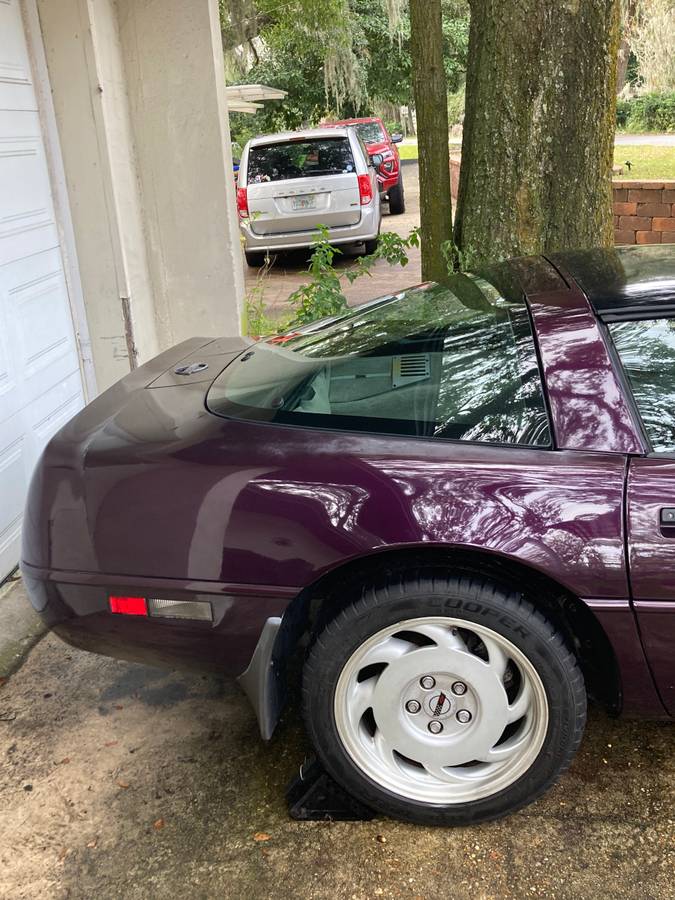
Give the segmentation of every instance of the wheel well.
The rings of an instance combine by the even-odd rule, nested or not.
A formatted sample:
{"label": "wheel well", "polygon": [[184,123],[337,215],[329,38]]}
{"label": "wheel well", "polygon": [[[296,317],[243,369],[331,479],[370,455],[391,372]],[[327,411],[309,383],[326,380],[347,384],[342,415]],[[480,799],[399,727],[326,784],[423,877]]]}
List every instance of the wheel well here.
{"label": "wheel well", "polygon": [[[621,687],[619,671],[613,648],[602,627],[590,609],[578,598],[553,579],[521,563],[485,552],[451,548],[413,548],[384,550],[346,563],[324,575],[300,594],[287,610],[296,634],[303,630],[311,636],[317,633],[359,594],[363,583],[377,584],[401,578],[413,571],[453,573],[489,578],[507,588],[520,591],[560,629],[579,659],[589,695],[613,713],[619,713],[621,706]],[[298,628],[298,619],[302,620],[302,630]]]}

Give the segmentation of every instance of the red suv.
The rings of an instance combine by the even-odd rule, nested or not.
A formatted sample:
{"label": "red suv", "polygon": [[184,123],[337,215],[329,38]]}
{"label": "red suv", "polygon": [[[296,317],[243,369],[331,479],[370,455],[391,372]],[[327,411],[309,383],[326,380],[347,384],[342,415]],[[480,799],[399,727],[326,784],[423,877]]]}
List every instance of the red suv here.
{"label": "red suv", "polygon": [[403,134],[390,135],[381,119],[377,117],[365,117],[345,120],[330,123],[335,126],[353,126],[366,145],[368,152],[371,156],[378,154],[382,156],[382,161],[377,170],[377,175],[381,191],[388,199],[390,213],[395,215],[404,213],[405,209],[404,191],[399,154],[396,144],[402,142]]}

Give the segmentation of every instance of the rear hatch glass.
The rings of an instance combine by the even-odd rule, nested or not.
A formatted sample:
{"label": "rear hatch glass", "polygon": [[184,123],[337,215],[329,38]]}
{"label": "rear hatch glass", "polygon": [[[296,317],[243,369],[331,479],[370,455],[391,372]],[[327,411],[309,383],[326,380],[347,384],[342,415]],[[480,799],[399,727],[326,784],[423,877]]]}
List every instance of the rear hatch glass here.
{"label": "rear hatch glass", "polygon": [[319,328],[312,328],[257,343],[216,378],[207,395],[207,408],[216,414],[257,421],[312,427],[470,441],[550,446],[551,437],[530,321],[525,302],[509,303],[491,283],[472,275],[449,276],[447,285],[430,284],[414,288],[361,309],[357,308]]}
{"label": "rear hatch glass", "polygon": [[247,193],[252,229],[256,234],[284,233],[315,229],[319,223],[331,228],[355,225],[360,221],[360,201],[355,163],[349,138],[343,136],[291,140],[254,145],[249,149],[247,169]]}

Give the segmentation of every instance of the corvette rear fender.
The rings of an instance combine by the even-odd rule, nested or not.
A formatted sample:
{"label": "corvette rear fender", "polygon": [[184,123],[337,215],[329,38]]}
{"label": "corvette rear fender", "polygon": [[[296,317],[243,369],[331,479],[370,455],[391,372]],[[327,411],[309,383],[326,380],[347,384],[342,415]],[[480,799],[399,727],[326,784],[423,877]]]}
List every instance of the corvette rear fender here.
{"label": "corvette rear fender", "polygon": [[[325,574],[290,603],[282,618],[268,620],[250,664],[238,680],[252,703],[258,719],[262,737],[267,740],[271,737],[285,705],[288,679],[287,662],[303,633],[317,634],[366,584],[398,579],[404,574],[433,570],[486,577],[524,592],[561,629],[580,658],[589,692],[612,714],[630,713],[635,702],[643,708],[645,695],[653,697],[653,716],[663,715],[639,641],[628,601],[603,602],[585,601],[573,595],[552,578],[534,569],[495,554],[456,547],[417,548],[383,550],[346,563]],[[618,652],[625,658],[628,652],[634,660],[632,684],[622,685],[617,662]]]}

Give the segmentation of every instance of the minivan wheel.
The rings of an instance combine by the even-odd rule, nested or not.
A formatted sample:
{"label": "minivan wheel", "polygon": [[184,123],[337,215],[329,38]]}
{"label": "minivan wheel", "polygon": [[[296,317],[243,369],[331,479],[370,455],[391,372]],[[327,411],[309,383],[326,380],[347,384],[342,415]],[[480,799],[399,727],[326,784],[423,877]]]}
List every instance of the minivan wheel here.
{"label": "minivan wheel", "polygon": [[518,593],[508,591],[485,579],[423,576],[365,589],[359,599],[349,605],[319,633],[305,666],[303,689],[305,723],[317,754],[332,777],[350,793],[382,813],[420,824],[461,825],[499,817],[523,806],[541,795],[569,764],[581,740],[586,716],[586,692],[578,661],[555,626]]}
{"label": "minivan wheel", "polygon": [[259,268],[264,265],[266,254],[262,252],[247,251],[246,249],[245,254],[246,261],[248,266],[254,268]]}
{"label": "minivan wheel", "polygon": [[365,255],[370,255],[376,252],[379,244],[379,237],[375,238],[364,242],[364,247]]}
{"label": "minivan wheel", "polygon": [[403,183],[402,177],[400,175],[397,184],[388,191],[389,201],[389,208],[390,214],[395,215],[403,214],[405,211],[405,203]]}

